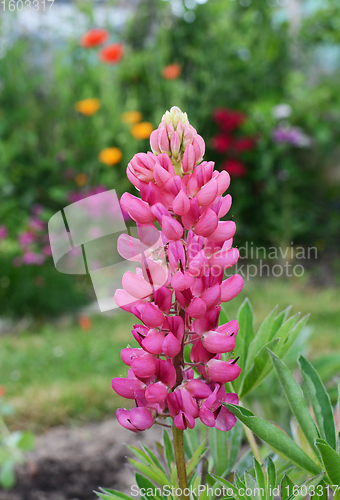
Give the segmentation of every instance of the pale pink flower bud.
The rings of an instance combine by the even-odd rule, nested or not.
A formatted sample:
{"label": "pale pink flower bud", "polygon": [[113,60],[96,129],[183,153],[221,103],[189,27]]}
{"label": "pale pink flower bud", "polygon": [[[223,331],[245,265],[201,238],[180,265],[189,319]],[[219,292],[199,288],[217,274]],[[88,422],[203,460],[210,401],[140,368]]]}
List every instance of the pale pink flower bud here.
{"label": "pale pink flower bud", "polygon": [[235,349],[236,343],[234,336],[230,336],[214,331],[211,331],[204,333],[202,337],[202,341],[204,346],[209,352],[214,353],[226,353],[231,351]]}
{"label": "pale pink flower bud", "polygon": [[156,373],[157,367],[156,363],[156,359],[154,355],[145,352],[142,356],[136,357],[131,359],[131,367],[136,377],[142,378],[146,378],[150,377]]}
{"label": "pale pink flower bud", "polygon": [[182,216],[186,214],[190,209],[190,201],[186,194],[181,190],[176,197],[173,202],[173,209],[176,214]]}
{"label": "pale pink flower bud", "polygon": [[188,173],[192,172],[196,162],[195,150],[192,144],[189,144],[186,148],[183,155],[182,164],[182,169],[183,173]]}
{"label": "pale pink flower bud", "polygon": [[164,128],[158,131],[158,139],[159,149],[160,149],[162,153],[169,153],[170,148],[169,141],[166,129]]}
{"label": "pale pink flower bud", "polygon": [[179,154],[180,150],[180,139],[179,135],[177,131],[174,131],[171,137],[171,141],[170,143],[172,155],[175,158],[177,158]]}
{"label": "pale pink flower bud", "polygon": [[215,230],[218,226],[218,220],[217,216],[215,212],[209,208],[208,208],[200,218],[196,225],[195,224],[194,232],[198,235],[204,236],[205,237],[209,237]]}
{"label": "pale pink flower bud", "polygon": [[147,401],[152,404],[154,403],[158,403],[165,400],[168,394],[168,389],[166,385],[161,382],[157,382],[149,385],[146,390],[145,395]]}
{"label": "pale pink flower bud", "polygon": [[112,387],[115,392],[119,395],[127,399],[135,399],[135,391],[139,390],[143,390],[147,387],[143,382],[135,378],[113,378],[112,381]]}
{"label": "pale pink flower bud", "polygon": [[137,433],[144,430],[149,429],[154,423],[154,419],[148,409],[144,407],[136,407],[130,410],[118,409],[116,415],[118,422],[124,427],[132,431]]}
{"label": "pale pink flower bud", "polygon": [[243,279],[240,274],[236,274],[221,283],[221,302],[227,302],[231,300],[237,296],[241,291],[243,287]]}
{"label": "pale pink flower bud", "polygon": [[224,384],[234,380],[240,375],[241,369],[237,364],[232,364],[232,362],[227,362],[215,359],[210,359],[206,364],[205,368],[207,375],[210,380]]}
{"label": "pale pink flower bud", "polygon": [[225,241],[233,237],[236,231],[236,224],[232,221],[219,221],[217,227],[208,237],[209,240],[217,242],[222,241],[220,242]]}
{"label": "pale pink flower bud", "polygon": [[162,230],[166,237],[170,240],[178,240],[182,237],[183,233],[183,228],[181,224],[170,216],[165,216],[165,214],[162,218],[161,227],[162,225]]}
{"label": "pale pink flower bud", "polygon": [[153,152],[156,155],[161,153],[158,142],[158,129],[151,132],[150,137],[150,145]]}

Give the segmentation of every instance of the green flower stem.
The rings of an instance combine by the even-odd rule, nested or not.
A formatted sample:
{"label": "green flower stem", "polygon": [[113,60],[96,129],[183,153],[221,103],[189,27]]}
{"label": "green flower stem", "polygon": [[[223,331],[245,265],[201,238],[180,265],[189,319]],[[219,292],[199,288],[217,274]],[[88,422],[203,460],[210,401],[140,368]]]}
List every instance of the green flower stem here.
{"label": "green flower stem", "polygon": [[182,492],[180,496],[181,500],[188,500],[189,498],[188,482],[186,468],[184,449],[184,431],[176,428],[174,425],[172,429],[173,435],[173,443],[174,447],[176,464],[178,480],[178,485]]}

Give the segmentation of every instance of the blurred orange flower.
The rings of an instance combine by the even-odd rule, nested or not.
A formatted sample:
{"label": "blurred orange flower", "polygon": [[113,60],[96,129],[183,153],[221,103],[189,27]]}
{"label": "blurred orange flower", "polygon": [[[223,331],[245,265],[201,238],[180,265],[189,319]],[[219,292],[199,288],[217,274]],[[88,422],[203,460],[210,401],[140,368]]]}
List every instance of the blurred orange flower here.
{"label": "blurred orange flower", "polygon": [[138,123],[142,120],[143,116],[142,115],[139,111],[128,111],[123,113],[122,113],[120,117],[121,122],[129,124],[133,124]]}
{"label": "blurred orange flower", "polygon": [[111,147],[113,148],[106,148],[101,151],[99,155],[99,160],[103,163],[109,166],[115,165],[115,164],[119,163],[122,157],[122,153],[120,149],[116,147]]}
{"label": "blurred orange flower", "polygon": [[78,318],[78,322],[80,326],[80,327],[83,331],[87,331],[91,329],[92,325],[92,323],[91,319],[87,316],[81,316]]}
{"label": "blurred orange flower", "polygon": [[80,173],[75,177],[75,181],[77,185],[81,187],[85,185],[87,183],[88,177],[86,174],[82,173]]}
{"label": "blurred orange flower", "polygon": [[0,397],[2,397],[7,391],[5,386],[0,386]]}
{"label": "blurred orange flower", "polygon": [[82,114],[87,116],[91,116],[97,112],[101,105],[101,103],[99,99],[95,98],[89,98],[76,102],[75,106],[74,106],[77,112],[82,113]]}
{"label": "blurred orange flower", "polygon": [[132,127],[131,132],[132,135],[135,139],[140,140],[147,139],[151,136],[150,135],[153,130],[153,125],[149,122],[143,122],[136,124]]}
{"label": "blurred orange flower", "polygon": [[88,31],[81,37],[80,41],[80,45],[85,48],[89,48],[96,47],[101,45],[107,41],[109,37],[109,32],[104,29],[99,28],[95,28]]}
{"label": "blurred orange flower", "polygon": [[115,43],[113,44],[107,45],[107,46],[100,50],[98,56],[101,61],[108,64],[117,64],[121,60],[123,56],[124,48],[122,44],[120,43]]}
{"label": "blurred orange flower", "polygon": [[164,78],[170,80],[178,78],[180,76],[182,69],[180,65],[176,64],[172,64],[167,66],[163,69],[162,74]]}

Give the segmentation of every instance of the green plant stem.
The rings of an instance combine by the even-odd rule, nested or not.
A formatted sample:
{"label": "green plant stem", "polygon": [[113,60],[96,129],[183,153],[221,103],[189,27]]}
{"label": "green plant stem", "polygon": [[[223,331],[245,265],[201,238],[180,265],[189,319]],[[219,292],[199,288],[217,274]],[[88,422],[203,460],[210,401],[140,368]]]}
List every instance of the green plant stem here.
{"label": "green plant stem", "polygon": [[175,455],[176,464],[178,480],[178,485],[182,492],[180,496],[182,500],[189,500],[188,480],[187,478],[186,467],[184,449],[184,431],[176,428],[174,425],[172,429],[173,435],[173,440]]}
{"label": "green plant stem", "polygon": [[242,424],[245,431],[246,436],[251,448],[254,455],[254,456],[259,463],[260,465],[264,464],[257,444],[253,433],[246,425]]}

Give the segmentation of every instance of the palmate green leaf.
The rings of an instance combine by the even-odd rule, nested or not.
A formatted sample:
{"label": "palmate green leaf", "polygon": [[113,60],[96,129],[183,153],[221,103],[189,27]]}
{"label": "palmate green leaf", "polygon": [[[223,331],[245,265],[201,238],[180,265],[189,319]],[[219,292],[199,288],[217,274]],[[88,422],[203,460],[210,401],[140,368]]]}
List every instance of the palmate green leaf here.
{"label": "palmate green leaf", "polygon": [[301,388],[292,375],[286,366],[273,352],[268,349],[274,368],[278,376],[284,392],[292,411],[298,423],[310,446],[315,452],[316,456],[318,456],[318,451],[314,444],[316,439],[319,438],[319,433],[311,416]]}
{"label": "palmate green leaf", "polygon": [[167,430],[165,429],[164,428],[163,435],[163,439],[165,451],[166,458],[169,471],[171,471],[171,462],[174,462],[174,456],[173,449],[170,437]]}
{"label": "palmate green leaf", "polygon": [[329,397],[323,384],[318,374],[312,365],[301,354],[298,360],[303,377],[306,383],[308,393],[314,412],[315,416],[321,436],[335,451],[336,449],[336,434],[332,406]]}
{"label": "palmate green leaf", "polygon": [[228,433],[220,431],[214,427],[209,429],[209,449],[214,461],[214,470],[217,475],[222,476],[223,474],[228,468],[229,455],[228,450]]}
{"label": "palmate green leaf", "polygon": [[163,486],[168,485],[169,485],[169,480],[164,473],[164,472],[157,467],[153,465],[146,465],[136,461],[136,460],[129,458],[128,457],[128,461],[138,470],[147,477],[153,481]]}
{"label": "palmate green leaf", "polygon": [[316,439],[316,445],[320,453],[323,464],[328,477],[332,485],[340,486],[340,457],[338,453],[332,449],[326,441],[322,439]]}
{"label": "palmate green leaf", "polygon": [[[322,482],[325,475],[325,473],[323,472],[313,477],[301,485],[299,486],[298,491],[297,493],[293,493],[289,496],[287,500],[302,500],[307,496],[309,492],[311,487],[315,487],[315,488]],[[306,492],[307,490],[307,494],[306,496]]]}
{"label": "palmate green leaf", "polygon": [[[238,311],[237,320],[239,324],[239,332],[237,338],[236,349],[235,347],[234,354],[235,358],[240,357],[239,361],[239,365],[241,368],[241,374],[243,374],[246,361],[248,354],[250,344],[254,338],[253,323],[253,311],[250,303],[247,297],[240,307]],[[239,392],[239,387],[242,381],[243,375],[233,382],[236,391]]]}
{"label": "palmate green leaf", "polygon": [[222,404],[227,408],[249,428],[260,438],[264,441],[276,451],[288,458],[291,462],[312,474],[318,474],[321,470],[296,443],[282,431],[274,425],[258,417],[256,417],[247,409],[239,406],[226,403]]}
{"label": "palmate green leaf", "polygon": [[243,381],[240,391],[239,395],[240,401],[263,380],[261,377],[269,363],[270,358],[268,353],[267,348],[274,349],[278,343],[278,339],[273,339],[262,347],[256,356],[255,356],[253,365],[247,373]]}
{"label": "palmate green leaf", "polygon": [[265,319],[260,326],[258,331],[254,338],[249,345],[248,354],[245,365],[245,369],[244,371],[246,376],[253,363],[256,355],[265,344],[269,341],[271,337],[271,333],[275,315],[277,307],[269,313],[269,314]]}
{"label": "palmate green leaf", "polygon": [[266,484],[264,470],[264,466],[261,466],[258,461],[254,458],[254,463],[256,476],[256,480],[259,488],[260,488],[260,496],[261,500],[264,500],[266,497],[266,493],[265,495],[266,489]]}
{"label": "palmate green leaf", "polygon": [[295,485],[293,481],[291,480],[287,474],[285,474],[281,482],[281,500],[287,500],[292,493]]}

